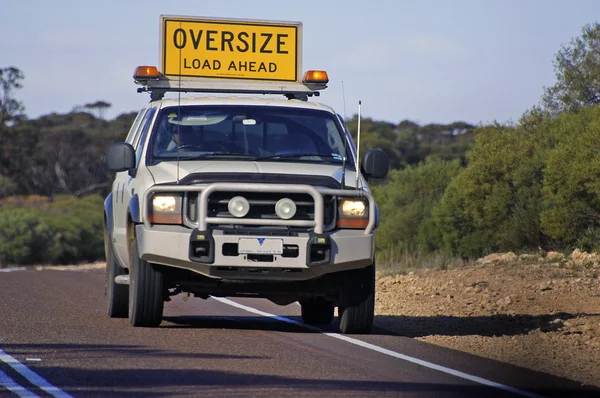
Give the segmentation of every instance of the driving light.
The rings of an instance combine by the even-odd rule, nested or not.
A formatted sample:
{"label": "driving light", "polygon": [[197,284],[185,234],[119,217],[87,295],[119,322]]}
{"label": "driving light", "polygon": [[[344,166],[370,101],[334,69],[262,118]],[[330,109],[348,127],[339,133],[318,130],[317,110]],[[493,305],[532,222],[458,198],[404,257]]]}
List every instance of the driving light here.
{"label": "driving light", "polygon": [[359,217],[361,218],[366,216],[366,212],[367,208],[365,202],[361,200],[344,200],[341,204],[341,217]]}
{"label": "driving light", "polygon": [[279,218],[287,220],[292,218],[295,214],[297,209],[295,202],[288,198],[282,198],[276,203],[275,208],[275,212]]}
{"label": "driving light", "polygon": [[236,217],[240,218],[245,216],[249,211],[250,206],[248,200],[241,196],[236,196],[231,199],[228,204],[228,209],[229,213]]}

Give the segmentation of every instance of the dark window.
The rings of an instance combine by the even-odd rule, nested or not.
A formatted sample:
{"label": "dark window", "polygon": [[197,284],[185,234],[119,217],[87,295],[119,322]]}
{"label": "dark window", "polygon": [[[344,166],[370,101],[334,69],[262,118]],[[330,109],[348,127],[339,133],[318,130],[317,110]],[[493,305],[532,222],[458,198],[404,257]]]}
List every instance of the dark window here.
{"label": "dark window", "polygon": [[140,162],[143,149],[145,145],[143,143],[145,142],[148,135],[149,129],[152,124],[152,120],[154,115],[156,111],[156,108],[150,108],[146,113],[141,123],[142,127],[142,131],[141,131],[139,139],[135,142],[134,147],[136,151],[136,168],[138,167]]}
{"label": "dark window", "polygon": [[[286,161],[342,163],[344,155],[345,141],[345,131],[334,114],[319,110],[281,107],[243,106],[185,106],[161,109],[156,122],[152,140],[152,155],[157,161],[178,158],[183,161],[187,159],[198,159],[204,156],[244,156],[266,161]],[[348,165],[354,164],[348,159]]]}

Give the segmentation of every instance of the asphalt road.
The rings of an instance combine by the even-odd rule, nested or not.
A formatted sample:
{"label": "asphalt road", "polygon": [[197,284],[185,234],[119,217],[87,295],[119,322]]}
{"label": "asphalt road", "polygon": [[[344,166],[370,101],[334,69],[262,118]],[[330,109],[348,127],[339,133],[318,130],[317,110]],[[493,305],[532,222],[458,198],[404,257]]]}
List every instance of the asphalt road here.
{"label": "asphalt road", "polygon": [[0,397],[66,397],[111,396],[122,397],[267,396],[272,397],[295,396],[505,397],[534,396],[571,397],[600,396],[600,391],[581,386],[577,383],[467,354],[427,344],[377,328],[370,335],[344,336],[337,334],[333,325],[322,330],[308,329],[300,324],[298,304],[282,307],[260,299],[184,299],[181,295],[166,303],[163,322],[158,329],[132,328],[126,319],[110,319],[104,314],[104,270],[74,271],[22,271],[0,272]]}

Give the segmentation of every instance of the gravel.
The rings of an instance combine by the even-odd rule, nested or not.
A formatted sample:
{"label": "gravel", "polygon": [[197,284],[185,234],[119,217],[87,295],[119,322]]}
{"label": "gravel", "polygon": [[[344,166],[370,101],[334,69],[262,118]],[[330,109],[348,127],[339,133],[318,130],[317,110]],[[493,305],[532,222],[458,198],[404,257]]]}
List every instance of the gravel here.
{"label": "gravel", "polygon": [[514,253],[498,254],[481,259],[472,265],[448,270],[424,270],[403,275],[377,277],[376,326],[387,330],[392,333],[459,350],[593,385],[600,386],[600,269],[597,256],[575,252],[569,257],[548,253],[543,257],[530,255],[516,257]]}

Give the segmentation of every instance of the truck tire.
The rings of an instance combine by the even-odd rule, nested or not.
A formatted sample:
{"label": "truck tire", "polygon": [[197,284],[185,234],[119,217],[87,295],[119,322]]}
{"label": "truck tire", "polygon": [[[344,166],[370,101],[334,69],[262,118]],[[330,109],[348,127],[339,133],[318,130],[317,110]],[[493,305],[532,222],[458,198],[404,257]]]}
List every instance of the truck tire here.
{"label": "truck tire", "polygon": [[344,287],[345,291],[344,294],[347,298],[353,296],[358,298],[350,303],[345,305],[340,305],[338,309],[338,319],[340,332],[346,334],[366,334],[371,331],[374,319],[375,295],[375,264],[366,268],[353,271],[349,273]]}
{"label": "truck tire", "polygon": [[105,250],[106,260],[105,283],[105,296],[107,313],[110,318],[126,318],[128,315],[128,307],[129,295],[128,286],[115,283],[115,277],[117,276],[126,274],[126,270],[119,265],[115,257],[111,242],[110,241],[107,232],[105,230]]}
{"label": "truck tire", "polygon": [[303,322],[310,325],[321,324],[329,324],[332,322],[334,315],[334,305],[330,302],[322,298],[315,298],[300,301],[302,318]]}
{"label": "truck tire", "polygon": [[161,323],[162,319],[164,303],[163,294],[163,275],[156,265],[146,262],[140,258],[137,243],[137,239],[134,239],[132,245],[130,269],[129,302],[129,318],[130,322],[133,326],[150,327],[156,327]]}

